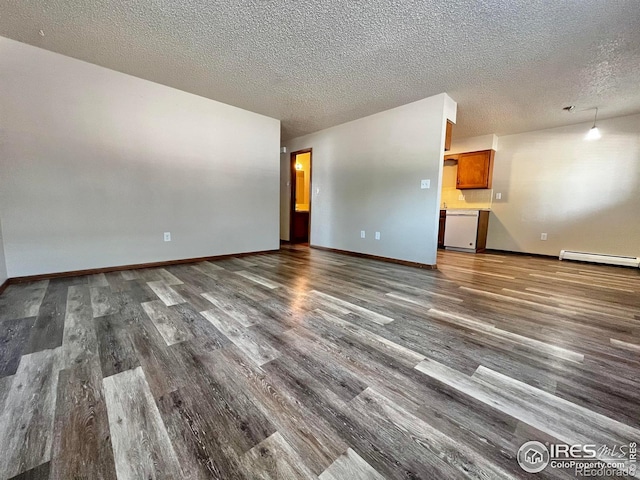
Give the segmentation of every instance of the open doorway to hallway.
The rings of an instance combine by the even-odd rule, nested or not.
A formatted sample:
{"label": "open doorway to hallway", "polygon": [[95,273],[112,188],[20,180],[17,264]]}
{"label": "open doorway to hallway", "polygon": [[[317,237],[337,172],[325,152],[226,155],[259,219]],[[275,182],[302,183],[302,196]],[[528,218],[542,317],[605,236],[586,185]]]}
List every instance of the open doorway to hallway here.
{"label": "open doorway to hallway", "polygon": [[291,243],[306,243],[310,242],[311,192],[312,152],[311,148],[291,153],[291,177],[290,228],[290,239]]}

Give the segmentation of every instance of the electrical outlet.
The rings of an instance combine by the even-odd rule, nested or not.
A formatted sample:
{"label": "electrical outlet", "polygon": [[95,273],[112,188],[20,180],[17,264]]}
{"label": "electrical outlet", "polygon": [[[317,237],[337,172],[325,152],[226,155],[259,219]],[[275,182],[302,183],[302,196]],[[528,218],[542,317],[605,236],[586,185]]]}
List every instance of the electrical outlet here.
{"label": "electrical outlet", "polygon": [[496,199],[497,200],[503,199],[502,198],[502,194],[500,193],[496,193],[495,197]]}
{"label": "electrical outlet", "polygon": [[430,179],[425,179],[421,180],[421,189],[429,189],[430,187]]}
{"label": "electrical outlet", "polygon": [[461,194],[460,194],[458,198],[459,201],[464,201],[465,199],[465,195]]}
{"label": "electrical outlet", "polygon": [[541,233],[541,235],[540,239],[544,241],[548,240],[547,239],[547,233]]}
{"label": "electrical outlet", "polygon": [[375,240],[380,240],[380,232],[375,232]]}
{"label": "electrical outlet", "polygon": [[364,230],[361,230],[360,235],[360,237],[364,239],[366,236],[366,235]]}
{"label": "electrical outlet", "polygon": [[164,232],[164,241],[166,242],[170,242],[171,240],[171,233],[169,232]]}

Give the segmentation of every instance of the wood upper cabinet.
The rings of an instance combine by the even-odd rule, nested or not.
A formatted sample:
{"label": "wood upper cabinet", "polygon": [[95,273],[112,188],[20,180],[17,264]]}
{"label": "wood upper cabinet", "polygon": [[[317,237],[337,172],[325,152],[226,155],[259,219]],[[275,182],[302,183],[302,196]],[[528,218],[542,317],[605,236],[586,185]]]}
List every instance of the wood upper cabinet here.
{"label": "wood upper cabinet", "polygon": [[456,189],[486,189],[491,188],[494,158],[495,150],[485,150],[474,152],[462,153],[458,155],[457,180]]}
{"label": "wood upper cabinet", "polygon": [[451,148],[452,131],[453,123],[449,120],[447,120],[446,127],[446,131],[445,142],[444,151],[449,151]]}

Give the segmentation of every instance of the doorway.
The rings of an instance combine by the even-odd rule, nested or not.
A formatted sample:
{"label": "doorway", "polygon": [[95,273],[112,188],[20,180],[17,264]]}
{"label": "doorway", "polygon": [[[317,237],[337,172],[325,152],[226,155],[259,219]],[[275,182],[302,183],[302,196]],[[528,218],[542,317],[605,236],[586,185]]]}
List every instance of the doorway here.
{"label": "doorway", "polygon": [[290,219],[290,243],[308,243],[310,239],[311,197],[312,149],[305,149],[291,153],[290,172],[291,170]]}

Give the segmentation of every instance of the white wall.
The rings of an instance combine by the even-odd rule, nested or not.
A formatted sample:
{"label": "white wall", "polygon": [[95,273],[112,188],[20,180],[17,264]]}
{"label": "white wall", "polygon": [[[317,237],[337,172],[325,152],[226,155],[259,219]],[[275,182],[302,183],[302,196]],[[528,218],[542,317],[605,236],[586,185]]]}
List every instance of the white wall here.
{"label": "white wall", "polygon": [[[0,135],[0,199],[7,268],[10,277],[279,248],[279,121],[0,37]],[[163,242],[164,231],[171,231],[173,242]]]}
{"label": "white wall", "polygon": [[[585,141],[584,137],[592,124],[583,124],[499,137],[494,169],[493,193],[502,193],[502,200],[493,200],[488,237],[488,248],[541,254],[558,255],[561,249],[619,255],[640,256],[640,114],[597,121],[603,138],[596,141]],[[547,242],[539,239],[542,232],[549,234]]]}
{"label": "white wall", "polygon": [[[287,143],[287,158],[282,160],[281,189],[286,194],[283,202],[282,230],[288,227],[289,194],[285,183],[289,181],[288,155],[292,152],[306,148],[312,148],[311,244],[331,248],[427,264],[436,264],[437,233],[446,118],[455,121],[456,103],[444,93],[435,96],[295,139]],[[431,189],[420,189],[420,179],[431,179]],[[374,240],[374,231],[381,231],[381,241]],[[366,230],[366,239],[360,239],[360,230]]]}
{"label": "white wall", "polygon": [[497,150],[498,142],[498,138],[494,133],[486,135],[456,139],[453,139],[450,150],[444,154],[446,155],[469,152],[485,150]]}
{"label": "white wall", "polygon": [[3,239],[1,221],[0,222],[0,286],[6,281],[8,277],[7,273],[5,257],[4,248],[4,243]]}

